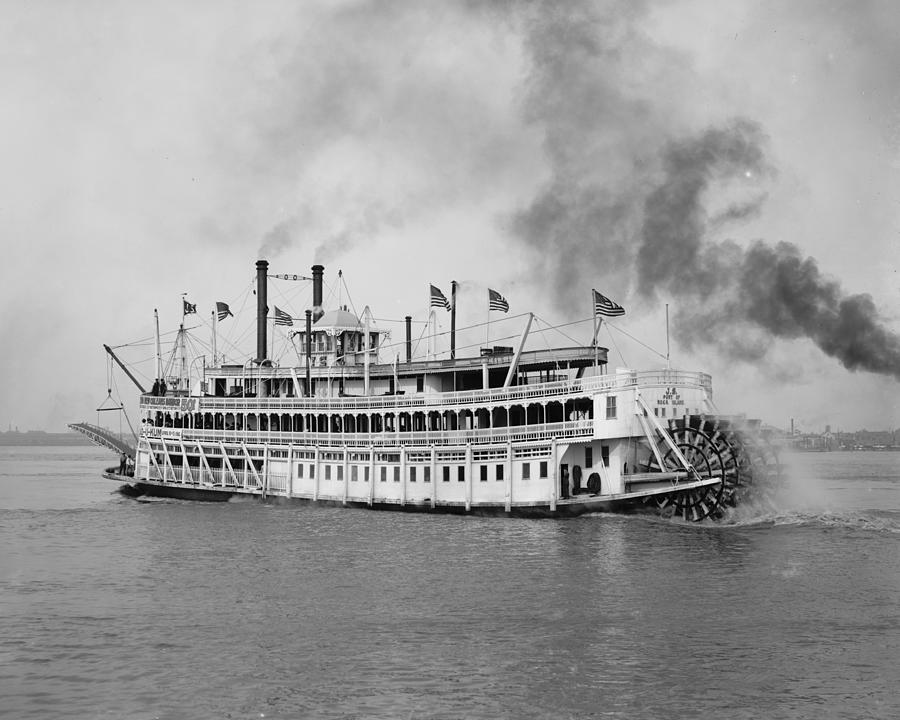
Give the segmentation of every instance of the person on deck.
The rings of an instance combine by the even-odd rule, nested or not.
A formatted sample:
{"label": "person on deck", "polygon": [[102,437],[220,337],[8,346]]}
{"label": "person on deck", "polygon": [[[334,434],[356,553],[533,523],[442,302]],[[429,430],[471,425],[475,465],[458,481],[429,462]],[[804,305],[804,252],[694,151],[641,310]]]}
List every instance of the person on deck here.
{"label": "person on deck", "polygon": [[126,454],[123,452],[120,456],[119,475],[123,476],[126,474],[127,458]]}

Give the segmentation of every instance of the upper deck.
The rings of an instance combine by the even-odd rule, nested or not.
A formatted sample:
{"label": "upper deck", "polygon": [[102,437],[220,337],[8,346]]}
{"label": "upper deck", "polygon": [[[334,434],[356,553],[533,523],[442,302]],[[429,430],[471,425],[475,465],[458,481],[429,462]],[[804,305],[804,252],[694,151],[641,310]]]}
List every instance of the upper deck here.
{"label": "upper deck", "polygon": [[242,397],[190,396],[185,393],[157,397],[147,394],[141,397],[141,409],[189,412],[356,412],[368,410],[402,410],[424,408],[454,408],[520,404],[524,401],[581,396],[590,396],[604,392],[637,387],[670,387],[702,389],[712,396],[712,377],[706,373],[669,370],[631,371],[507,387],[444,392],[427,392],[387,395],[321,397],[300,397],[287,395],[278,397]]}

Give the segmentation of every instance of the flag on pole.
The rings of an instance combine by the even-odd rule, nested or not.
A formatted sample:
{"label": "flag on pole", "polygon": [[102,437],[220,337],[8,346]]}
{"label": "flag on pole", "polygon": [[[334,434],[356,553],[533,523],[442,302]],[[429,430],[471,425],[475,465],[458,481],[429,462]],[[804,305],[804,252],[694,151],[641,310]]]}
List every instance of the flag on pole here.
{"label": "flag on pole", "polygon": [[501,311],[505,313],[509,311],[509,305],[505,298],[498,292],[489,288],[489,311],[494,310]]}
{"label": "flag on pole", "polygon": [[293,321],[291,316],[286,312],[280,309],[276,306],[274,306],[274,324],[277,325],[293,326]]}
{"label": "flag on pole", "polygon": [[183,299],[183,315],[192,314],[196,314],[197,310],[196,309],[196,304],[190,303]]}
{"label": "flag on pole", "polygon": [[612,317],[625,315],[625,309],[618,304],[612,301],[592,288],[595,315],[599,315]]}
{"label": "flag on pole", "polygon": [[451,308],[450,303],[440,289],[433,285],[430,285],[430,307],[444,307],[448,312]]}
{"label": "flag on pole", "polygon": [[217,318],[220,322],[229,316],[233,316],[229,308],[228,304],[218,301],[217,300],[216,305]]}

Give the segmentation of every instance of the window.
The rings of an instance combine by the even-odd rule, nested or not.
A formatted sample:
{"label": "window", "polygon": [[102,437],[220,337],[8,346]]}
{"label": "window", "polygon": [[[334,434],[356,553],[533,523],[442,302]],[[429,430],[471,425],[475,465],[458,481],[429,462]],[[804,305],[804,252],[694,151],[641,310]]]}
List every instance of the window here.
{"label": "window", "polygon": [[302,463],[298,463],[297,466],[297,477],[301,479],[304,477],[304,466]]}
{"label": "window", "polygon": [[604,467],[609,467],[610,450],[609,446],[603,445],[601,448],[601,456]]}
{"label": "window", "polygon": [[400,470],[399,466],[394,466],[393,471],[393,481],[395,482],[399,482],[400,478]]}
{"label": "window", "polygon": [[421,393],[422,392],[424,391],[424,376],[422,375],[418,375],[417,378],[417,392]]}
{"label": "window", "polygon": [[540,461],[539,468],[539,478],[547,478],[548,474],[548,463],[545,461]]}
{"label": "window", "polygon": [[423,470],[424,475],[423,482],[428,483],[430,483],[431,479],[431,468],[426,466]]}
{"label": "window", "polygon": [[530,462],[525,462],[522,466],[522,480],[526,480],[530,479]]}
{"label": "window", "polygon": [[358,481],[358,467],[354,465],[355,466],[351,466],[351,471],[350,478],[351,482],[355,482]]}
{"label": "window", "polygon": [[504,481],[504,465],[498,464],[496,467],[496,481]]}
{"label": "window", "polygon": [[461,482],[465,482],[465,467],[463,466],[459,466],[458,469],[458,481]]}
{"label": "window", "polygon": [[410,482],[416,482],[416,469],[418,469],[414,466],[409,467],[409,478]]}
{"label": "window", "polygon": [[382,482],[386,482],[387,474],[387,468],[383,465],[380,469],[381,471],[380,476],[381,474],[380,481]]}
{"label": "window", "polygon": [[331,478],[331,465],[326,465],[325,468],[325,475],[324,479],[326,480],[330,480]]}
{"label": "window", "polygon": [[616,419],[617,415],[616,410],[616,396],[612,395],[606,397],[606,419]]}
{"label": "window", "polygon": [[486,465],[480,465],[480,482],[487,482],[488,470]]}
{"label": "window", "polygon": [[591,445],[585,448],[585,467],[590,468],[593,464],[593,454]]}
{"label": "window", "polygon": [[309,477],[310,479],[314,479],[315,475],[315,465],[310,463],[309,468]]}
{"label": "window", "polygon": [[662,407],[661,410],[660,416],[662,417],[666,417],[666,407]]}
{"label": "window", "polygon": [[341,465],[337,467],[337,480],[339,481],[343,481],[343,466]]}
{"label": "window", "polygon": [[370,470],[369,466],[365,466],[364,469],[364,482],[368,482],[369,480],[369,470]]}
{"label": "window", "polygon": [[654,415],[658,417],[659,415],[659,409],[658,407],[654,407]]}
{"label": "window", "polygon": [[443,472],[443,482],[449,482],[450,480],[450,469],[447,465],[442,468]]}

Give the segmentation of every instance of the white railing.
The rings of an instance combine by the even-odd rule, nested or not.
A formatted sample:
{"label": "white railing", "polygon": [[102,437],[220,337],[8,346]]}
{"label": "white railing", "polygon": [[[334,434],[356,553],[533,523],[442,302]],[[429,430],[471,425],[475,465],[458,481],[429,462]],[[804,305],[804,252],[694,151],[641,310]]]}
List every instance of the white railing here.
{"label": "white railing", "polygon": [[711,377],[706,373],[665,370],[621,373],[514,387],[426,394],[355,397],[315,398],[280,397],[276,398],[243,398],[211,397],[191,398],[197,402],[195,407],[188,410],[185,397],[163,397],[141,396],[141,408],[162,410],[180,409],[197,412],[277,412],[308,411],[313,412],[379,410],[422,408],[434,409],[461,406],[507,404],[524,400],[589,394],[635,387],[667,386],[703,388],[711,391]]}
{"label": "white railing", "polygon": [[[180,429],[147,427],[144,432],[147,437],[164,437],[168,439],[179,439],[183,442],[266,444],[320,446],[384,447],[413,446],[480,444],[548,440],[555,438],[591,437],[593,433],[594,420],[586,419],[544,424],[466,430],[371,433],[317,433],[244,430]],[[153,431],[165,430],[164,434]]]}

